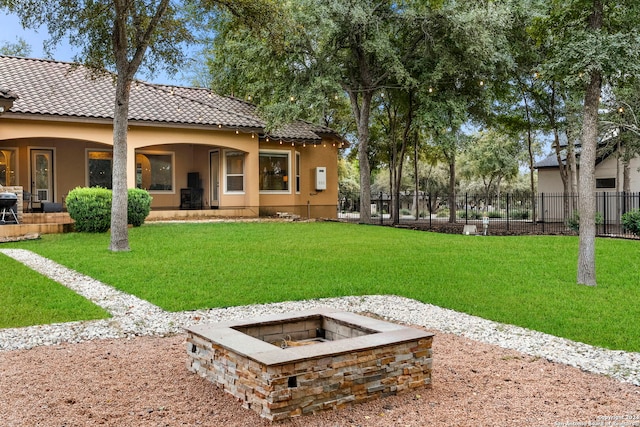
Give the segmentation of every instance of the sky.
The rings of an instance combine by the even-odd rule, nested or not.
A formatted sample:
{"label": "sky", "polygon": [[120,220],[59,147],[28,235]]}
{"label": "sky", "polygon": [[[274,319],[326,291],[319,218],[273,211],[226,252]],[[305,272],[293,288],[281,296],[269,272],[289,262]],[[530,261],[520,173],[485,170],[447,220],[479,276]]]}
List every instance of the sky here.
{"label": "sky", "polygon": [[[0,35],[0,44],[9,43],[16,43],[21,37],[31,48],[31,52],[30,57],[52,59],[69,62],[73,61],[73,56],[79,52],[67,43],[62,43],[56,47],[52,53],[54,58],[48,58],[44,52],[43,45],[44,41],[48,39],[46,26],[36,30],[30,29],[23,29],[17,16],[12,14],[2,14],[0,17],[0,27],[3,31]],[[158,72],[151,79],[143,78],[145,80],[155,83],[174,85],[189,85],[189,79],[179,73],[174,76],[170,76],[162,72]]]}

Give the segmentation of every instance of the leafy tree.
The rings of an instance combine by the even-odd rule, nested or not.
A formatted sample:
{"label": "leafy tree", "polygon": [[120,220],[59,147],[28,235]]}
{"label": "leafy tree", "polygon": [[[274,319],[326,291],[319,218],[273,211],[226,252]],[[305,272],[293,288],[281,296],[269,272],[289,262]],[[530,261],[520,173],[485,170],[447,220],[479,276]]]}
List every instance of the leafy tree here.
{"label": "leafy tree", "polygon": [[494,83],[503,78],[506,71],[510,69],[511,58],[508,52],[506,32],[510,24],[511,15],[507,6],[492,2],[447,2],[441,9],[433,13],[426,28],[429,42],[420,43],[413,69],[416,73],[415,80],[421,83],[417,99],[416,116],[430,135],[430,149],[439,151],[449,168],[449,188],[450,222],[455,222],[456,178],[457,157],[469,142],[462,128],[472,122],[478,123],[487,122],[491,115],[491,106],[496,96],[495,90],[501,87]]}
{"label": "leafy tree", "polygon": [[580,227],[577,283],[592,286],[596,286],[595,255],[596,209],[595,190],[595,163],[598,138],[599,110],[603,81],[615,86],[619,81],[640,75],[640,38],[637,33],[640,22],[640,4],[634,0],[576,0],[571,2],[557,1],[548,2],[545,14],[539,20],[540,28],[549,35],[550,53],[541,65],[541,72],[555,80],[582,89],[583,105],[581,136],[579,193],[579,212],[581,223]]}
{"label": "leafy tree", "polygon": [[486,131],[472,136],[472,142],[465,154],[465,160],[462,172],[463,176],[468,179],[478,179],[482,181],[487,202],[491,199],[491,195],[495,193],[499,200],[501,181],[517,177],[519,170],[518,156],[520,149],[518,142],[507,135],[492,131]]}
{"label": "leafy tree", "polygon": [[17,56],[26,57],[30,56],[32,50],[30,45],[22,38],[18,38],[15,42],[11,42],[5,41],[0,44],[0,55],[13,56]]}

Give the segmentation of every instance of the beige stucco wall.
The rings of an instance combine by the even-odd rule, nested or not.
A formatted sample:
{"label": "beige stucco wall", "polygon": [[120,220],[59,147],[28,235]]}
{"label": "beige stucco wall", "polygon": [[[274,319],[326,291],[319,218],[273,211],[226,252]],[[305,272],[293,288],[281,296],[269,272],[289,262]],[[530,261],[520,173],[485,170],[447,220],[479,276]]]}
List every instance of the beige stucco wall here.
{"label": "beige stucco wall", "polygon": [[[209,208],[211,192],[209,155],[212,151],[219,150],[221,155],[221,169],[220,208],[252,208],[256,215],[261,206],[281,207],[285,210],[295,211],[308,204],[315,207],[313,216],[335,217],[338,191],[337,162],[338,149],[330,140],[318,145],[282,144],[275,142],[260,142],[253,134],[202,127],[175,127],[130,123],[128,135],[128,187],[135,187],[136,170],[135,152],[168,153],[174,155],[174,189],[167,192],[151,192],[153,199],[152,208],[167,209],[180,206],[180,188],[187,188],[187,173],[199,172],[203,188],[204,208]],[[54,196],[56,202],[61,202],[68,192],[77,186],[87,186],[87,149],[110,149],[112,145],[112,126],[110,122],[96,120],[77,123],[47,120],[26,120],[5,115],[0,120],[0,147],[18,148],[17,184],[29,189],[30,173],[29,150],[36,148],[51,149],[54,154]],[[288,194],[261,194],[259,190],[259,153],[261,149],[284,150],[290,152],[292,165],[289,174],[290,190]],[[245,153],[245,191],[241,193],[225,193],[223,189],[224,171],[223,167],[225,150],[235,150]],[[327,190],[320,192],[314,190],[316,166],[325,166],[327,170]],[[301,192],[295,193],[295,152],[301,154]]]}
{"label": "beige stucco wall", "polygon": [[[617,165],[618,161],[615,156],[610,156],[596,166],[595,175],[596,179],[605,178],[616,178],[617,188],[611,189],[597,189],[597,191],[622,191],[623,179],[623,169],[621,163],[619,169]],[[557,168],[543,168],[538,170],[538,193],[561,193],[564,191],[559,171]],[[633,158],[630,164],[630,172],[631,176],[630,189],[631,193],[640,191],[640,158]]]}

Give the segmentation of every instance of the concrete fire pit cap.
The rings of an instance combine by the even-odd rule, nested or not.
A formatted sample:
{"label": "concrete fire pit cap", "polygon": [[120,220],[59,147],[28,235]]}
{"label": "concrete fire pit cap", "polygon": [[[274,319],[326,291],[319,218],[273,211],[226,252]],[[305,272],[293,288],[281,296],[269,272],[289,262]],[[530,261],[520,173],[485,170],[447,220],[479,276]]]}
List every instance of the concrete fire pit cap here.
{"label": "concrete fire pit cap", "polygon": [[[331,308],[318,308],[310,310],[271,315],[233,321],[197,325],[186,328],[186,331],[267,366],[285,364],[355,352],[363,350],[432,338],[434,334],[415,328],[401,325]],[[370,332],[366,335],[332,341],[328,341],[306,346],[294,347],[283,349],[239,331],[233,328],[246,328],[256,326],[266,326],[300,321],[314,318],[328,318]]]}

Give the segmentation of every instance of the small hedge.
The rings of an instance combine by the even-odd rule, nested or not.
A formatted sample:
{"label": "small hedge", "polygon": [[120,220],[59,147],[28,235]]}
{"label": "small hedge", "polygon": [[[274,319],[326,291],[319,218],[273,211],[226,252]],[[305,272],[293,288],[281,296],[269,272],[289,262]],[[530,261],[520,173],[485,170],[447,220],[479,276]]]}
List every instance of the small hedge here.
{"label": "small hedge", "polygon": [[70,216],[75,222],[75,230],[79,232],[87,232],[100,233],[108,231],[110,227],[112,196],[111,190],[99,187],[87,188],[78,187],[70,191],[66,199],[66,206]]}
{"label": "small hedge", "polygon": [[[66,207],[71,217],[75,222],[75,230],[79,232],[85,232],[102,233],[110,230],[111,220],[112,191],[108,189],[97,187],[88,188],[84,187],[77,187],[70,192],[66,199]],[[150,211],[150,206],[152,198],[147,191],[140,189],[128,189],[128,223],[136,227],[143,224]]]}
{"label": "small hedge", "polygon": [[624,229],[632,233],[637,236],[640,236],[640,209],[634,209],[623,214],[621,218]]}
{"label": "small hedge", "polygon": [[149,214],[152,198],[146,190],[135,188],[128,190],[128,224],[138,227],[142,225]]}

